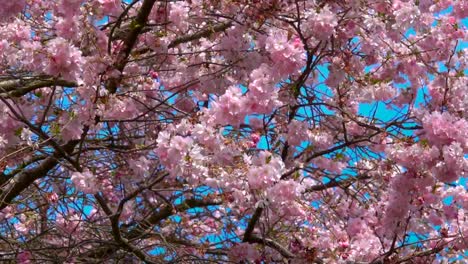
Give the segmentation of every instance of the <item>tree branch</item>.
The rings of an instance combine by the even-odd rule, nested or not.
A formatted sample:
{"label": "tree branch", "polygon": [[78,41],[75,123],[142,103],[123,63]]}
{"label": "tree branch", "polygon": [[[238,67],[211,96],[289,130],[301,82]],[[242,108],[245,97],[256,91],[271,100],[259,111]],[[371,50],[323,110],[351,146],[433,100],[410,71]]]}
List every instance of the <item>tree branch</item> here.
{"label": "tree branch", "polygon": [[277,242],[267,238],[262,238],[255,235],[250,235],[248,240],[244,242],[250,242],[255,243],[262,244],[278,251],[283,257],[288,258],[295,258],[296,256],[286,248]]}
{"label": "tree branch", "polygon": [[221,200],[213,200],[193,199],[189,199],[174,207],[170,206],[165,207],[159,211],[153,213],[146,219],[142,221],[133,229],[127,235],[128,239],[134,239],[142,235],[143,233],[154,225],[174,214],[179,211],[181,212],[189,209],[199,207],[203,207],[217,205],[221,204]]}
{"label": "tree branch", "polygon": [[[129,241],[139,238],[145,234],[145,232],[161,221],[173,215],[177,212],[181,212],[192,208],[219,205],[223,201],[216,199],[212,200],[196,199],[189,199],[180,204],[174,207],[170,206],[164,206],[161,210],[154,212],[148,217],[144,220],[139,223],[130,231],[126,234],[123,234],[123,238]],[[116,251],[116,247],[108,246],[107,245],[90,252],[86,254],[86,257],[99,258],[111,254]]]}
{"label": "tree branch", "polygon": [[[128,61],[128,58],[131,52],[137,41],[139,35],[142,31],[146,24],[149,15],[156,0],[145,0],[142,5],[136,17],[130,24],[130,29],[127,36],[124,40],[124,46],[122,50],[118,53],[117,59],[114,65],[117,70],[121,72],[123,71]],[[110,93],[115,93],[118,85],[122,78],[121,76],[116,78],[110,78],[106,85],[107,88]]]}
{"label": "tree branch", "polygon": [[128,240],[122,237],[121,232],[119,226],[119,214],[113,214],[111,210],[108,206],[104,198],[100,194],[96,194],[95,197],[101,207],[104,211],[108,217],[111,223],[112,233],[114,239],[120,247],[131,253],[132,253],[145,263],[151,263],[149,264],[156,263],[148,259],[151,258],[142,251],[134,246],[128,242]]}
{"label": "tree branch", "polygon": [[320,191],[331,188],[336,187],[341,187],[345,188],[357,181],[365,179],[370,179],[370,176],[366,175],[358,175],[360,176],[350,178],[348,179],[340,180],[336,180],[334,179],[327,183],[312,186],[306,189],[305,192],[309,192]]}
{"label": "tree branch", "polygon": [[210,36],[215,33],[223,31],[227,29],[232,26],[232,22],[228,22],[222,23],[214,26],[210,28],[203,30],[200,31],[193,34],[180,37],[172,41],[168,46],[169,49],[175,47],[180,44],[185,43],[202,38],[205,38]]}
{"label": "tree branch", "polygon": [[21,78],[10,80],[0,81],[0,97],[5,98],[20,97],[28,93],[37,89],[51,86],[55,86],[74,87],[78,86],[77,83],[69,81],[58,79],[48,77],[48,78],[40,80],[35,77],[33,78]]}
{"label": "tree branch", "polygon": [[[0,191],[0,210],[4,209],[4,208],[10,204],[13,199],[20,195],[22,191],[29,187],[34,181],[38,179],[46,176],[46,174],[58,164],[61,157],[60,153],[56,151],[52,156],[45,159],[42,163],[37,166],[23,171],[12,178],[9,181]],[[66,153],[70,154],[79,141],[75,140],[69,142],[62,146],[62,148]]]}
{"label": "tree branch", "polygon": [[256,209],[249,222],[245,232],[244,235],[243,242],[245,242],[249,241],[250,238],[257,222],[259,219],[263,211],[263,207],[262,206],[258,206]]}

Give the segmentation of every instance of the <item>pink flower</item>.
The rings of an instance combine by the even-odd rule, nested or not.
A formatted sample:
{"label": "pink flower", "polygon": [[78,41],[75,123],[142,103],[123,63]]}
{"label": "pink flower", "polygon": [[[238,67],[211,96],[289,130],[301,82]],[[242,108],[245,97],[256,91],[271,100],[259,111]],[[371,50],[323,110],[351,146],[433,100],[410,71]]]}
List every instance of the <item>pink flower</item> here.
{"label": "pink flower", "polygon": [[453,4],[453,13],[457,19],[465,19],[467,16],[468,18],[468,3],[465,1],[455,1]]}
{"label": "pink flower", "polygon": [[315,164],[318,168],[330,171],[332,173],[340,174],[342,171],[342,170],[346,168],[346,163],[338,161],[335,161],[331,159],[323,157],[318,157],[313,160]]}
{"label": "pink flower", "polygon": [[66,141],[80,139],[83,132],[82,127],[83,129],[83,124],[79,122],[80,121],[75,118],[73,120],[66,122],[62,129],[61,134],[63,140]]}
{"label": "pink flower", "polygon": [[10,18],[20,12],[25,8],[26,2],[25,0],[16,0],[12,1],[2,1],[0,11],[0,21],[9,19]]}
{"label": "pink flower", "polygon": [[72,234],[79,231],[81,219],[80,218],[76,213],[69,213],[71,214],[65,216],[61,214],[57,214],[56,219],[56,223],[60,230],[65,232],[68,234]]}
{"label": "pink flower", "polygon": [[251,139],[253,147],[255,147],[260,140],[260,135],[257,133],[252,133],[251,135]]}
{"label": "pink flower", "polygon": [[401,1],[395,1],[393,7],[393,13],[395,17],[396,23],[392,24],[393,28],[397,28],[403,32],[407,30],[408,28],[416,23],[420,16],[420,11],[417,5],[414,5],[413,3]]}
{"label": "pink flower", "polygon": [[98,188],[95,176],[89,171],[85,171],[81,173],[79,172],[73,172],[71,178],[71,180],[77,189],[85,193],[92,194],[97,192]]}
{"label": "pink flower", "polygon": [[443,147],[442,152],[443,161],[438,161],[432,169],[432,173],[441,181],[446,182],[451,182],[456,181],[459,177],[463,177],[468,170],[468,162],[461,147],[458,142]]}
{"label": "pink flower", "polygon": [[330,134],[325,130],[316,130],[310,133],[310,135],[311,141],[314,147],[314,149],[319,150],[327,149],[333,145],[333,138],[331,134]]}
{"label": "pink flower", "polygon": [[296,48],[302,48],[303,46],[303,44],[300,38],[298,37],[297,37],[293,39],[293,46]]}
{"label": "pink flower", "polygon": [[136,160],[134,160],[132,159],[128,161],[130,169],[137,175],[141,177],[147,174],[149,170],[150,162],[147,158],[143,156]]}
{"label": "pink flower", "polygon": [[121,8],[120,5],[121,1],[119,0],[98,0],[98,2],[103,13],[107,15],[113,15],[118,14]]}
{"label": "pink flower", "polygon": [[439,113],[441,112],[434,112],[427,115],[423,119],[423,126],[425,134],[424,136],[433,144],[440,146],[452,143],[454,141],[460,142],[462,148],[467,150],[468,146],[468,121],[463,118],[460,119],[454,116],[447,112]]}
{"label": "pink flower", "polygon": [[299,197],[301,192],[304,188],[294,180],[284,180],[279,182],[272,187],[268,189],[268,193],[270,201],[279,205],[283,203],[287,203],[293,201]]}
{"label": "pink flower", "polygon": [[30,229],[30,228],[27,223],[26,223],[19,222],[14,224],[15,229],[20,233],[24,235],[27,235],[29,233]]}
{"label": "pink flower", "polygon": [[228,125],[239,126],[244,120],[245,115],[247,114],[247,110],[244,106],[245,99],[242,94],[241,90],[235,86],[231,86],[215,103],[214,101],[212,108],[207,112],[212,115],[212,119],[214,123],[222,125]]}
{"label": "pink flower", "polygon": [[325,83],[329,86],[332,87],[337,87],[340,83],[344,81],[346,76],[345,73],[339,66],[335,65],[329,65],[328,67],[329,73],[328,78],[327,78]]}
{"label": "pink flower", "polygon": [[271,67],[264,63],[254,70],[252,72],[249,77],[251,81],[249,85],[249,94],[251,93],[253,96],[262,99],[268,96],[274,92],[275,80],[279,80],[276,75],[275,69]]}
{"label": "pink flower", "polygon": [[188,26],[189,10],[190,10],[188,6],[183,2],[175,2],[171,4],[171,7],[169,15],[169,20],[174,24],[177,29],[181,31],[185,31],[186,30]]}
{"label": "pink flower", "polygon": [[22,251],[22,252],[18,254],[16,259],[19,264],[27,264],[32,263],[31,261],[32,257],[33,257],[31,252],[29,251]]}
{"label": "pink flower", "polygon": [[364,127],[353,121],[352,121],[348,123],[346,127],[346,131],[351,135],[358,136],[366,135],[365,134],[366,129]]}
{"label": "pink flower", "polygon": [[440,151],[436,146],[428,147],[423,146],[420,144],[414,144],[409,146],[395,145],[391,146],[386,149],[388,155],[401,165],[407,168],[430,168],[435,165],[440,155]]}
{"label": "pink flower", "polygon": [[365,230],[366,224],[366,223],[362,218],[358,217],[354,218],[350,218],[348,221],[346,230],[349,236],[352,237],[353,237],[362,232],[362,230]]}
{"label": "pink flower", "polygon": [[345,249],[349,247],[349,242],[347,241],[341,241],[343,242],[339,242],[339,244],[341,248]]}
{"label": "pink flower", "polygon": [[55,25],[56,30],[58,35],[66,39],[74,39],[77,35],[79,33],[78,26],[78,19],[77,15],[72,17],[60,17],[59,16],[58,21]]}
{"label": "pink flower", "polygon": [[265,166],[251,168],[247,174],[249,185],[252,189],[257,189],[264,188],[270,186],[274,183],[279,179],[277,171],[269,165],[263,165]]}
{"label": "pink flower", "polygon": [[229,252],[229,254],[232,259],[239,260],[245,260],[254,261],[260,258],[261,256],[260,252],[255,248],[254,244],[244,243],[240,243],[231,248]]}
{"label": "pink flower", "polygon": [[266,40],[265,48],[270,54],[270,56],[273,61],[275,70],[278,71],[279,75],[284,76],[294,73],[298,70],[304,65],[305,61],[305,52],[303,48],[302,42],[296,38],[293,41],[289,40],[287,34],[284,32],[279,32],[279,33],[270,35]]}
{"label": "pink flower", "polygon": [[193,111],[196,106],[196,105],[192,99],[188,97],[180,97],[182,98],[177,98],[175,105],[177,108],[185,112],[189,112]]}
{"label": "pink flower", "polygon": [[76,15],[80,10],[80,5],[82,4],[82,0],[60,0],[59,5],[58,3],[57,9],[58,13],[64,16],[64,17]]}
{"label": "pink flower", "polygon": [[432,212],[428,217],[428,221],[432,224],[438,226],[442,225],[444,223],[443,219],[434,212]]}
{"label": "pink flower", "polygon": [[330,10],[328,6],[324,7],[326,8],[321,9],[319,13],[314,13],[316,12],[311,13],[307,21],[308,22],[309,30],[310,34],[319,40],[327,40],[334,32],[334,28],[338,25],[338,20],[335,14]]}
{"label": "pink flower", "polygon": [[458,214],[456,206],[452,205],[444,205],[443,207],[443,211],[445,216],[448,220],[452,220],[457,219]]}
{"label": "pink flower", "polygon": [[74,81],[78,80],[83,62],[81,55],[81,51],[77,48],[68,43],[65,39],[59,37],[51,40],[48,44],[49,60],[44,62],[44,72],[51,75],[56,76],[60,76],[67,80]]}
{"label": "pink flower", "polygon": [[308,125],[306,122],[302,122],[297,120],[292,120],[288,127],[287,139],[289,144],[295,146],[299,146],[303,141],[307,141],[309,133],[308,132]]}
{"label": "pink flower", "polygon": [[111,97],[111,99],[108,104],[109,108],[105,112],[105,116],[110,119],[130,119],[135,117],[138,115],[139,111],[136,104],[135,100],[128,98],[121,99],[116,97]]}
{"label": "pink flower", "polygon": [[48,201],[52,203],[56,203],[57,202],[59,198],[57,194],[58,193],[53,192],[55,193],[50,193],[46,195]]}
{"label": "pink flower", "polygon": [[255,189],[263,189],[271,186],[279,180],[284,169],[284,164],[280,158],[276,157],[269,153],[264,151],[254,158],[253,164],[247,173],[247,177],[249,184],[250,188]]}
{"label": "pink flower", "polygon": [[[465,156],[465,154],[463,150],[458,142],[443,147],[443,156],[448,175],[454,175],[452,181],[458,179],[458,177],[463,177],[468,170],[468,161]],[[438,175],[441,176],[443,175]]]}
{"label": "pink flower", "polygon": [[151,78],[156,79],[158,79],[159,76],[157,72],[152,70],[149,72],[149,73],[151,77]]}
{"label": "pink flower", "polygon": [[296,217],[304,216],[305,213],[303,207],[296,200],[300,197],[301,193],[304,189],[300,184],[293,180],[287,180],[278,182],[267,190],[268,206],[274,210],[275,214],[281,217],[292,219]]}

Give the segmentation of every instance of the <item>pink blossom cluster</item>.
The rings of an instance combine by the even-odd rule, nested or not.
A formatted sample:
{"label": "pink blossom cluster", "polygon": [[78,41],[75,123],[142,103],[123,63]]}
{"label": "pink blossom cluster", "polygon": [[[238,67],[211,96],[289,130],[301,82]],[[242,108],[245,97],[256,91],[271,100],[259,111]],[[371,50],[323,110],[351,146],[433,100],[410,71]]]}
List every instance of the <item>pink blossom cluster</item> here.
{"label": "pink blossom cluster", "polygon": [[24,9],[26,4],[26,0],[20,0],[16,1],[8,1],[4,3],[2,3],[2,7],[0,10],[0,14],[1,20],[5,20],[10,18],[18,14]]}
{"label": "pink blossom cluster", "polygon": [[282,161],[278,157],[274,157],[271,153],[265,152],[261,152],[260,154],[252,159],[252,166],[247,173],[247,177],[249,184],[250,188],[255,189],[264,189],[272,186],[279,180],[281,175],[284,170],[284,165]]}
{"label": "pink blossom cluster", "polygon": [[468,101],[466,41],[467,0],[362,0],[358,1],[220,0],[155,1],[91,0],[4,0],[0,8],[0,220],[0,262],[108,263],[118,260],[126,263],[207,262],[294,263],[443,263],[466,256],[468,234],[466,177],[468,169],[467,110]]}
{"label": "pink blossom cluster", "polygon": [[89,194],[93,194],[97,192],[99,187],[97,184],[97,180],[95,175],[89,171],[86,171],[82,172],[74,172],[71,176],[71,180],[76,188],[84,192]]}
{"label": "pink blossom cluster", "polygon": [[468,141],[467,137],[468,125],[468,121],[463,118],[459,118],[447,112],[439,113],[441,112],[434,112],[425,116],[422,121],[424,128],[424,137],[428,139],[430,143],[438,146],[447,145],[453,142],[459,142],[464,151],[468,151]]}
{"label": "pink blossom cluster", "polygon": [[338,20],[336,14],[327,6],[318,12],[311,11],[306,21],[308,28],[308,33],[318,40],[327,40],[334,32],[335,28],[338,24]]}

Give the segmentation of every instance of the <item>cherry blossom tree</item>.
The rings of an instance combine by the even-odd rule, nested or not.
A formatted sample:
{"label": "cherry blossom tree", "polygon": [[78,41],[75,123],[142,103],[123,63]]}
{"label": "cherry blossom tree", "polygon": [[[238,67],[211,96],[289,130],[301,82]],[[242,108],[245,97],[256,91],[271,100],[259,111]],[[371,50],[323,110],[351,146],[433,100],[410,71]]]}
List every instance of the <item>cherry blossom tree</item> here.
{"label": "cherry blossom tree", "polygon": [[468,1],[457,0],[205,0],[11,0],[0,3],[0,261],[7,263],[426,263],[466,263],[468,244],[468,197],[464,176],[468,169],[468,93],[466,52]]}

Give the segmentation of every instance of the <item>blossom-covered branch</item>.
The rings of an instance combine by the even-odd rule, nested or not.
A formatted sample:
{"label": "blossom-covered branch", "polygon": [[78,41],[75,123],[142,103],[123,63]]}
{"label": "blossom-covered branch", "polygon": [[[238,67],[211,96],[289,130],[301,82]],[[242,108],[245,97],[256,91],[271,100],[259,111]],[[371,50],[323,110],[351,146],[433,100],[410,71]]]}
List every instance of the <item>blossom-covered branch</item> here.
{"label": "blossom-covered branch", "polygon": [[459,0],[379,0],[345,1],[299,0],[160,0],[16,0],[3,2],[0,11],[0,221],[0,262],[29,263],[206,263],[443,263],[466,256],[468,231],[466,178],[468,148],[466,31],[467,2]]}

